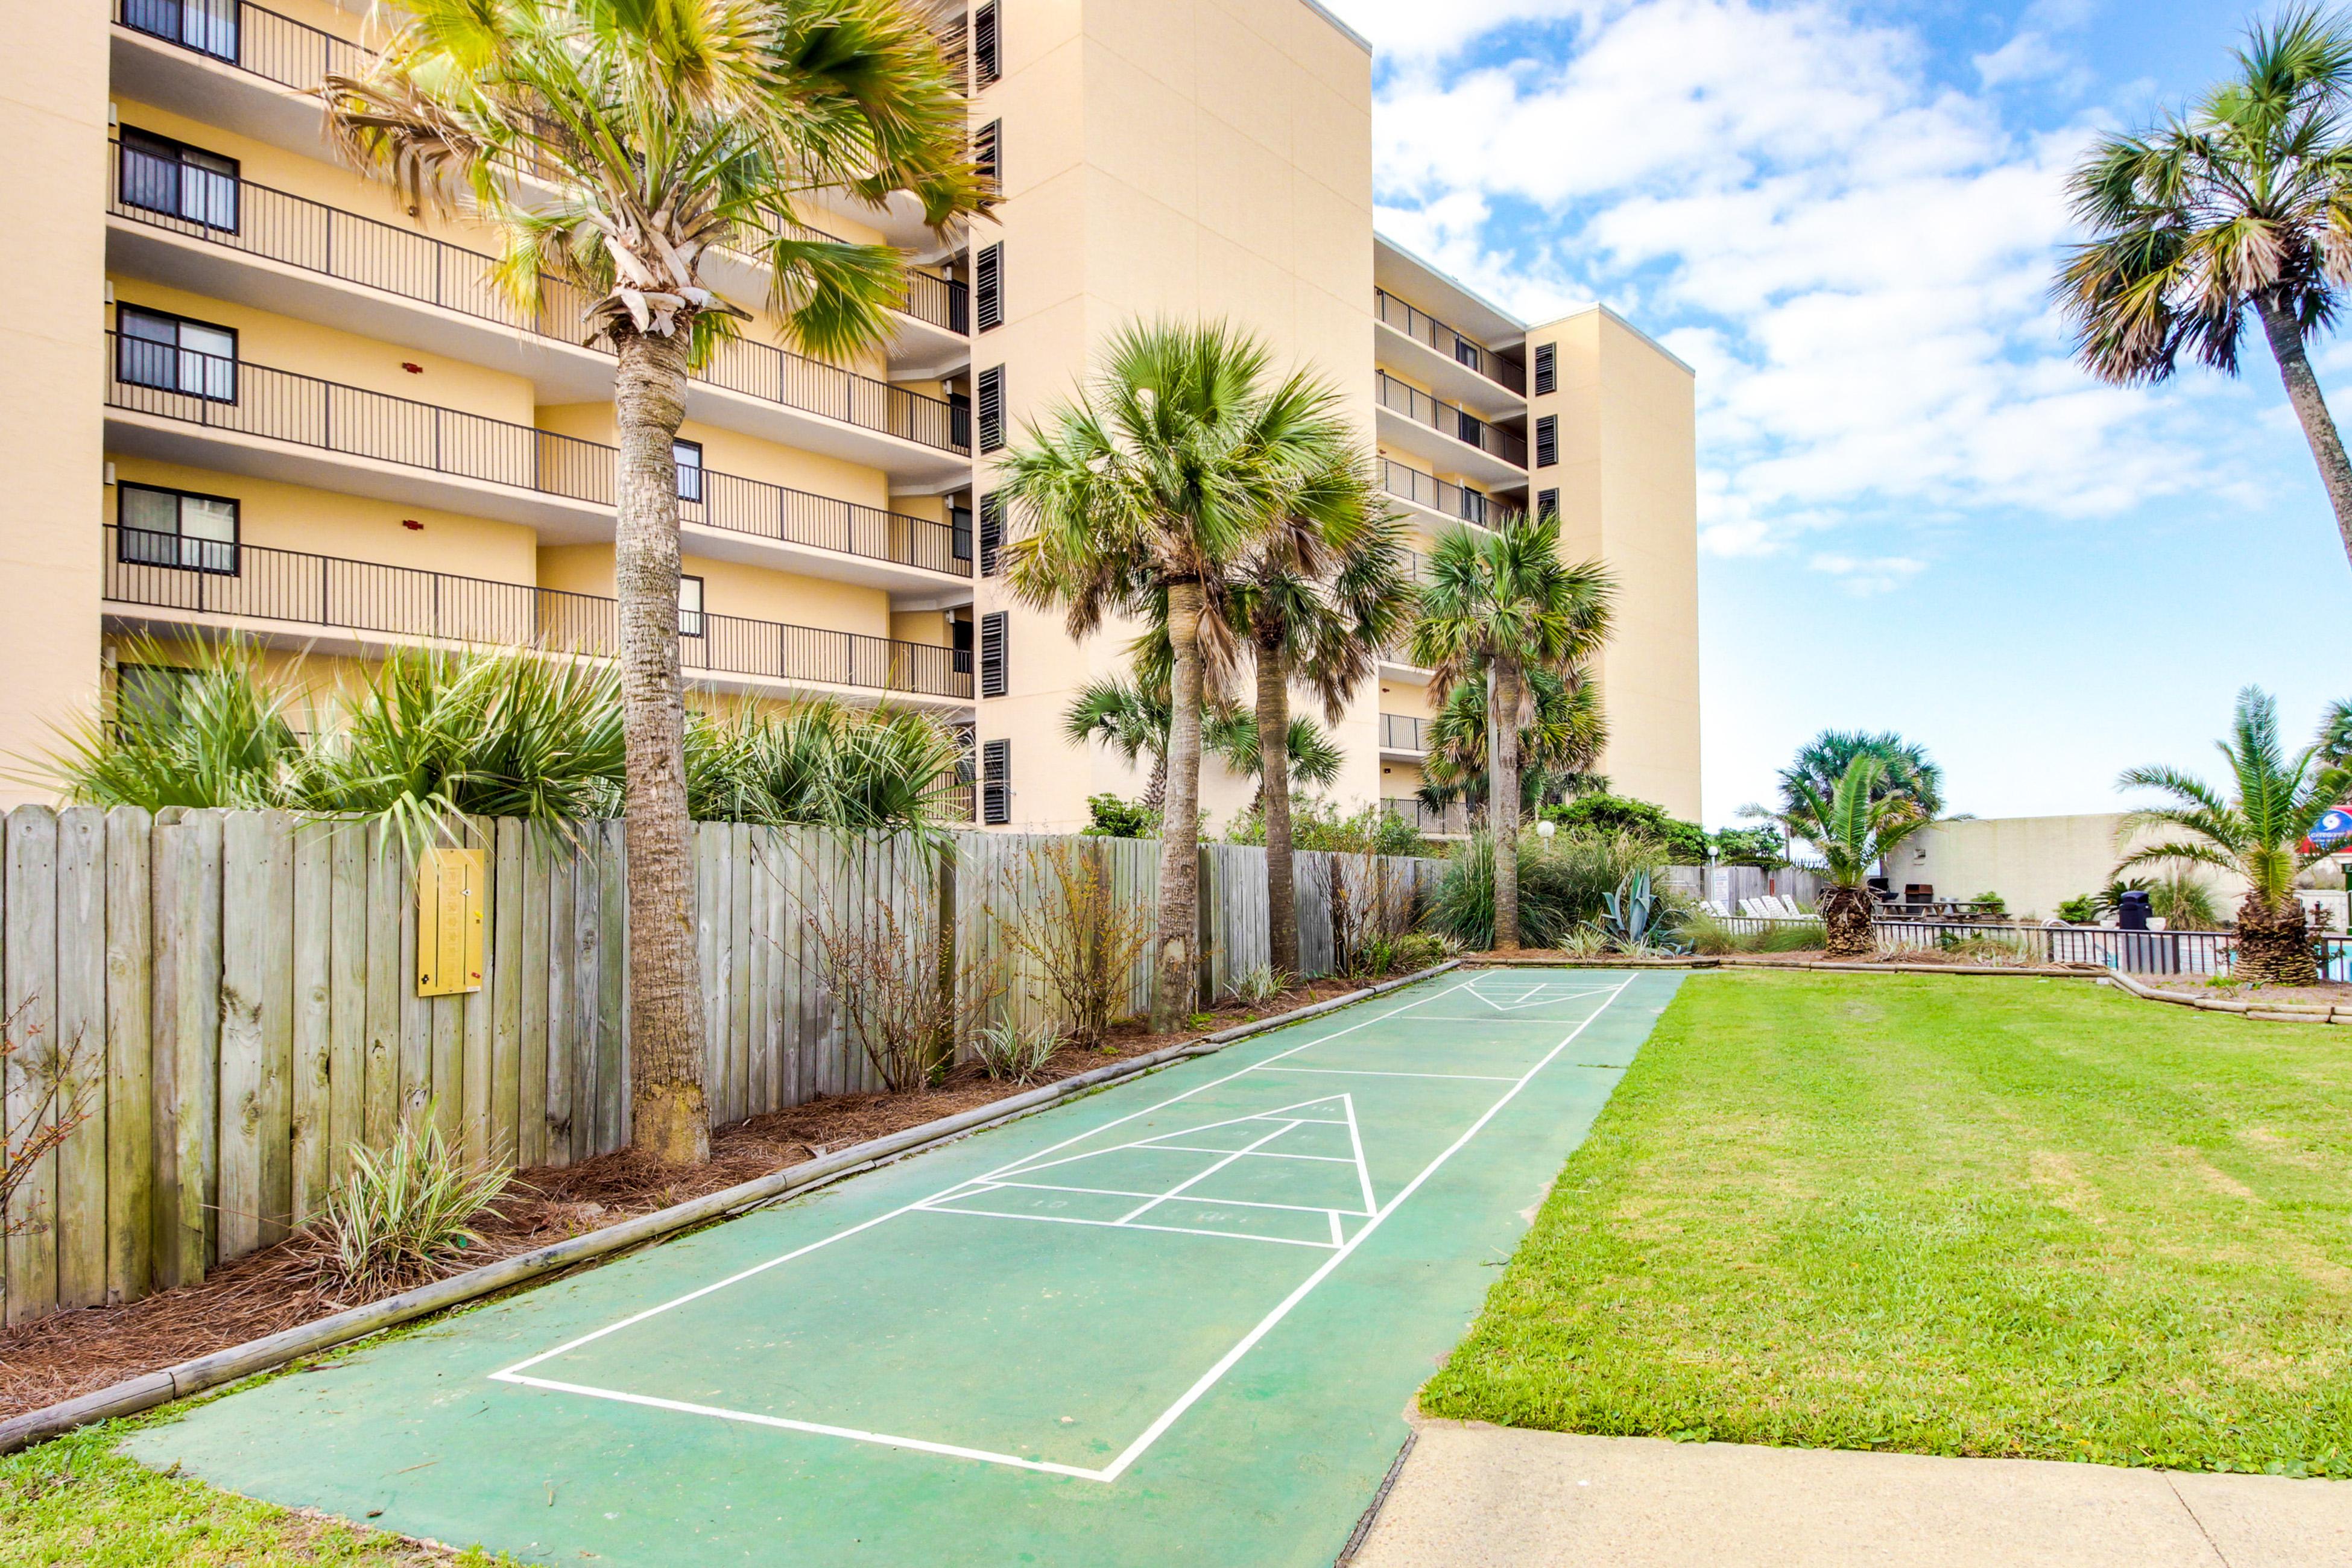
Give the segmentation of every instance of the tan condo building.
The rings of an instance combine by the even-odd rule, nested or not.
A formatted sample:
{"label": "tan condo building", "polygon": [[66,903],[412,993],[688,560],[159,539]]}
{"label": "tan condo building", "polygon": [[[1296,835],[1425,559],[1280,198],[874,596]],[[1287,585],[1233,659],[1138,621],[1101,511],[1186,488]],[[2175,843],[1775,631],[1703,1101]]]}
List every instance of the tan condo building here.
{"label": "tan condo building", "polygon": [[[830,234],[904,248],[911,273],[891,342],[854,363],[824,363],[785,351],[764,318],[695,374],[678,447],[686,559],[680,647],[698,700],[831,697],[932,710],[974,736],[975,811],[989,825],[1069,827],[1086,820],[1087,795],[1141,788],[1123,760],[1063,738],[1063,710],[1087,680],[1123,667],[1124,634],[1073,644],[1055,617],[1009,604],[994,574],[1003,521],[990,497],[997,454],[1073,388],[1108,333],[1139,315],[1226,317],[1341,384],[1379,449],[1384,486],[1423,542],[1528,506],[1558,506],[1569,555],[1605,561],[1620,580],[1619,628],[1598,669],[1614,735],[1603,768],[1618,788],[1695,817],[1699,801],[1692,385],[1689,369],[1605,310],[1530,327],[1373,234],[1369,46],[1307,0],[988,0],[939,10],[940,32],[970,68],[974,148],[1005,195],[995,220],[940,239],[911,213],[842,203],[807,215]],[[368,9],[356,0],[114,0],[47,7],[0,66],[0,113],[15,138],[10,210],[37,216],[47,292],[9,319],[0,555],[0,748],[13,774],[107,689],[166,701],[190,641],[240,632],[327,679],[402,647],[539,644],[594,653],[613,646],[612,359],[580,345],[577,300],[551,285],[536,317],[520,314],[485,281],[495,242],[484,230],[412,213],[328,155],[315,83],[367,58]],[[1349,762],[1333,796],[1349,805],[1412,796],[1431,697],[1424,672],[1387,662],[1337,731]],[[751,263],[721,258],[713,285],[755,311],[768,289]],[[1251,794],[1212,764],[1203,801],[1221,820]],[[12,777],[0,801],[38,796],[40,785]]]}

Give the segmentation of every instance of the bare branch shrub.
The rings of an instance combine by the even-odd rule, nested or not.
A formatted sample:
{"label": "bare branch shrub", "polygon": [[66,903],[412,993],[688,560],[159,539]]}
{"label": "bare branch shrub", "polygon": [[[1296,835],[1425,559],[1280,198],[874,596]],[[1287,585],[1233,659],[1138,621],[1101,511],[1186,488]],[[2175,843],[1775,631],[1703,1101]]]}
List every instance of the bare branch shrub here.
{"label": "bare branch shrub", "polygon": [[44,1222],[38,1215],[14,1212],[15,1194],[89,1116],[97,1085],[75,1075],[83,1042],[36,1050],[41,1030],[22,1021],[30,1003],[0,1021],[0,1084],[10,1090],[0,1097],[0,1236],[11,1236],[40,1227]]}
{"label": "bare branch shrub", "polygon": [[1136,965],[1149,949],[1156,931],[1157,911],[1150,902],[1119,900],[1107,875],[1102,846],[1084,840],[1055,838],[1037,841],[1003,878],[992,913],[1000,926],[1008,957],[1025,961],[1042,984],[1045,996],[1072,1043],[1089,1049],[1104,1042],[1113,1020],[1124,1013]]}
{"label": "bare branch shrub", "polygon": [[934,856],[922,854],[895,887],[863,875],[816,879],[823,891],[814,904],[803,903],[803,919],[817,947],[818,962],[847,1032],[893,1094],[919,1089],[937,1082],[953,1062],[958,1043],[969,1037],[993,1005],[1004,984],[998,965],[954,952],[951,929],[940,917]]}
{"label": "bare branch shrub", "polygon": [[1329,908],[1334,943],[1334,969],[1342,975],[1356,976],[1393,967],[1394,942],[1412,927],[1414,890],[1411,877],[1400,874],[1386,857],[1335,853],[1330,858]]}

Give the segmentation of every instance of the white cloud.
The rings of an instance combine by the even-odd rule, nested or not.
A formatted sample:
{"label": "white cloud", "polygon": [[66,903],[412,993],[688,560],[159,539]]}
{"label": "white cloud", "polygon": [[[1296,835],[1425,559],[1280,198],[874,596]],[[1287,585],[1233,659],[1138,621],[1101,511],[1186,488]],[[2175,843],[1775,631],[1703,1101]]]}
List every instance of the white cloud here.
{"label": "white cloud", "polygon": [[[1339,7],[1387,51],[1375,123],[1383,229],[1533,319],[1597,298],[1635,319],[1699,370],[1703,541],[1716,554],[1758,554],[1842,529],[1872,536],[1833,558],[1848,584],[1910,574],[1887,550],[1889,527],[1948,526],[1976,512],[2096,520],[2210,480],[2209,442],[2180,438],[2193,389],[2154,394],[2096,386],[2068,362],[2065,331],[2046,295],[2055,250],[2068,233],[2063,179],[2088,132],[2030,136],[2005,125],[1997,99],[1937,84],[1915,34],[1864,20],[1830,0],[1467,0],[1450,7],[1339,0]],[[2081,0],[2043,0],[2016,40],[1979,62],[1986,82],[2018,79],[2082,13]]]}
{"label": "white cloud", "polygon": [[1861,596],[1891,591],[1925,570],[1926,563],[1914,558],[1900,556],[1862,558],[1833,552],[1816,553],[1809,563],[1811,569],[1836,577],[1846,590]]}
{"label": "white cloud", "polygon": [[2056,76],[2068,69],[2069,58],[2042,34],[2030,30],[2021,32],[2000,48],[1975,56],[1972,61],[1985,88],[1992,88]]}

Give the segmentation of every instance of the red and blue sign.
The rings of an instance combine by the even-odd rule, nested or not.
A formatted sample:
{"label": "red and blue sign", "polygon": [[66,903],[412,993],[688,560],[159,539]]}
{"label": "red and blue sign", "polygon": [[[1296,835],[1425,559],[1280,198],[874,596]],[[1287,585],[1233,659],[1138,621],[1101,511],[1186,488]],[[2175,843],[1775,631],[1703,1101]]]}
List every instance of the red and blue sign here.
{"label": "red and blue sign", "polygon": [[2317,848],[2333,848],[2346,839],[2352,838],[2352,811],[2341,807],[2329,809],[2318,818],[2308,834],[2308,841]]}

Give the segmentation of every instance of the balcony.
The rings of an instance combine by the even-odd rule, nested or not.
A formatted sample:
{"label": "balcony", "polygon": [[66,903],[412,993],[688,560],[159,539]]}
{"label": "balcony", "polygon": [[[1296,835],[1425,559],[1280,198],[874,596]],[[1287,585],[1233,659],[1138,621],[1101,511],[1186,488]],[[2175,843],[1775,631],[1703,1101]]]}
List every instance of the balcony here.
{"label": "balcony", "polygon": [[[213,295],[500,367],[513,364],[520,346],[526,370],[553,402],[610,398],[613,357],[583,348],[585,296],[562,280],[543,278],[538,310],[526,312],[487,281],[491,257],[250,182],[185,168],[118,144],[109,211],[110,259],[120,267]],[[970,446],[969,413],[960,406],[748,339],[721,343],[692,375],[688,415],[732,428],[930,481],[961,477]],[[393,298],[450,313],[436,321],[415,310],[383,307]],[[257,268],[236,255],[278,265]],[[517,344],[517,331],[540,341]]]}
{"label": "balcony", "polygon": [[[620,647],[616,604],[610,598],[258,546],[106,526],[104,596],[110,618],[144,626],[215,626],[354,653],[424,645],[529,647],[601,658],[614,657]],[[694,683],[725,689],[892,694],[937,708],[971,701],[971,674],[956,668],[951,648],[700,612],[679,639],[681,662]]]}
{"label": "balcony", "polygon": [[1418,509],[1442,522],[1465,522],[1482,528],[1496,528],[1521,514],[1522,507],[1442,479],[1386,458],[1378,460],[1382,491]]}
{"label": "balcony", "polygon": [[[617,449],[527,426],[109,332],[109,447],[194,465],[529,524],[551,542],[609,541],[618,471]],[[701,554],[883,586],[937,590],[944,577],[969,581],[971,567],[969,530],[715,471],[681,470],[680,518],[690,550]]]}
{"label": "balcony", "polygon": [[1383,754],[1402,754],[1417,757],[1426,753],[1431,720],[1381,712],[1379,716],[1380,735],[1379,747]]}
{"label": "balcony", "polygon": [[1476,406],[1522,412],[1526,391],[1525,368],[1384,289],[1375,287],[1375,320],[1412,347],[1409,349],[1383,338],[1381,346],[1398,353],[1400,367]]}
{"label": "balcony", "polygon": [[1471,830],[1470,815],[1466,807],[1457,803],[1442,808],[1432,807],[1415,797],[1382,797],[1381,807],[1385,813],[1411,823],[1423,836],[1436,837],[1466,836]]}
{"label": "balcony", "polygon": [[1381,372],[1376,372],[1377,426],[1381,441],[1444,468],[1469,475],[1491,484],[1525,484],[1528,444],[1522,436],[1492,424],[1459,405],[1436,397]]}

